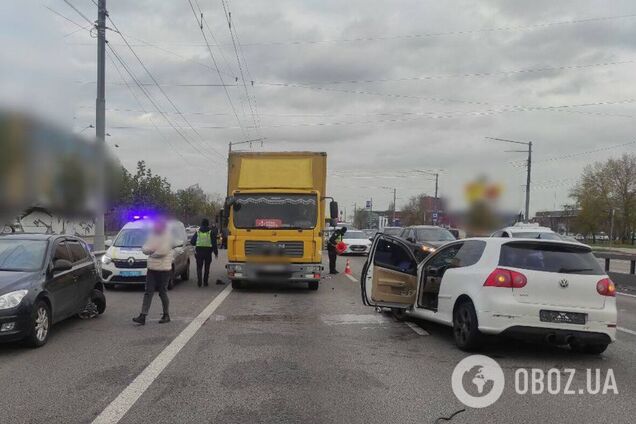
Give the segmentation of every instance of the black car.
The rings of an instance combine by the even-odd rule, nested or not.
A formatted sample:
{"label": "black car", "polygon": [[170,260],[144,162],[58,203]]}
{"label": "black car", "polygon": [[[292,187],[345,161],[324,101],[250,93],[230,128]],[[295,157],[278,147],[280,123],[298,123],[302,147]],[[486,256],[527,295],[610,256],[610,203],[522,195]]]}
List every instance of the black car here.
{"label": "black car", "polygon": [[420,261],[427,257],[431,253],[444,244],[457,239],[446,229],[441,227],[428,225],[418,225],[403,228],[399,237],[406,241],[407,244],[411,246],[417,260]]}
{"label": "black car", "polygon": [[48,339],[51,325],[75,315],[86,316],[94,316],[104,312],[106,303],[96,261],[84,241],[78,238],[63,235],[25,234],[0,235],[0,341],[10,341],[23,340],[32,347],[38,347],[44,345]]}

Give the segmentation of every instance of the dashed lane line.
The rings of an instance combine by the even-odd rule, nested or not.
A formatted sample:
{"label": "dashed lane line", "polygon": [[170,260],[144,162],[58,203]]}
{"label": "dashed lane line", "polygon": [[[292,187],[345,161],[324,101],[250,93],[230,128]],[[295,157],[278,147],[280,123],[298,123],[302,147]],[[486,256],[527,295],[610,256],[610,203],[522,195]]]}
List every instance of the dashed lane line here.
{"label": "dashed lane line", "polygon": [[358,281],[353,275],[349,274],[345,274],[345,276],[349,279],[354,282],[358,282]]}
{"label": "dashed lane line", "polygon": [[197,317],[165,348],[92,422],[94,424],[115,424],[119,422],[176,356],[201,327],[206,322],[219,306],[232,291],[231,285],[228,285],[223,291],[219,293]]}

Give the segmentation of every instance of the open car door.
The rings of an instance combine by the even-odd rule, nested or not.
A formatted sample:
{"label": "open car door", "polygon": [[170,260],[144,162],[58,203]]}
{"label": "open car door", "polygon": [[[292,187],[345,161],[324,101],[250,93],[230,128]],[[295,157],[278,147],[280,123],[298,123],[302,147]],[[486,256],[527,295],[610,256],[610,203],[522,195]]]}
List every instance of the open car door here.
{"label": "open car door", "polygon": [[362,297],[364,305],[406,309],[414,305],[417,289],[417,262],[413,253],[406,243],[398,238],[378,233],[375,238],[361,277],[361,285]]}

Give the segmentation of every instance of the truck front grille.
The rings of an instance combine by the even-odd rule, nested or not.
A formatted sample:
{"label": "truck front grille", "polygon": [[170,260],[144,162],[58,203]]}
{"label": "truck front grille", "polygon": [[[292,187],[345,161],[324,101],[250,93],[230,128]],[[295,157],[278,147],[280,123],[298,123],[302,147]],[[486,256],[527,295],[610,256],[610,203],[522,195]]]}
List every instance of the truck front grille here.
{"label": "truck front grille", "polygon": [[278,242],[258,241],[253,241],[249,240],[245,242],[245,250],[246,256],[280,256],[296,258],[301,258],[304,254],[304,246],[302,241],[282,241]]}

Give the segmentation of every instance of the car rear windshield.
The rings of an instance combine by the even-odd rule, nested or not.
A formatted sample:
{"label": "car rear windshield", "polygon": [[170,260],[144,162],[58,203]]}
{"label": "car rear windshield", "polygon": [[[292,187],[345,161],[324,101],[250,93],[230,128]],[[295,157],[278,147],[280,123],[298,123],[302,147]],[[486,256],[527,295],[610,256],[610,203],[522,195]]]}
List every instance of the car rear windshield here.
{"label": "car rear windshield", "polygon": [[441,228],[418,228],[415,230],[416,240],[419,241],[452,241],[456,239],[448,230]]}
{"label": "car rear windshield", "polygon": [[601,275],[605,273],[589,248],[583,246],[549,243],[523,242],[513,242],[502,245],[500,254],[499,265],[509,267],[548,272],[571,274]]}
{"label": "car rear windshield", "polygon": [[347,231],[343,237],[345,239],[367,239],[369,238],[364,232],[360,231]]}
{"label": "car rear windshield", "polygon": [[382,232],[387,235],[398,236],[400,235],[403,229],[404,228],[398,227],[393,227],[391,228],[385,228]]}
{"label": "car rear windshield", "polygon": [[0,242],[0,270],[5,271],[14,271],[23,272],[39,270],[43,265],[45,254],[47,247],[47,241],[43,240],[2,239]]}

